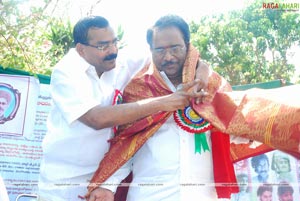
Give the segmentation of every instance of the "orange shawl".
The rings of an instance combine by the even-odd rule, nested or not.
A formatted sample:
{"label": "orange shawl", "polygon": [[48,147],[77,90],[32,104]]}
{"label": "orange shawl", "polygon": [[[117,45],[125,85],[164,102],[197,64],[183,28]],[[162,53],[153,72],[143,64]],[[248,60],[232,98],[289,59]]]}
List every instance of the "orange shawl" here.
{"label": "orange shawl", "polygon": [[283,151],[290,154],[299,159],[300,157],[300,85],[294,85],[273,89],[259,89],[255,88],[244,91],[225,92],[221,91],[214,91],[213,95],[212,102],[208,104],[194,105],[194,110],[204,118],[213,124],[218,130],[232,135],[262,142],[263,144],[254,149],[249,148],[250,144],[230,144],[232,160],[236,161],[276,149]]}
{"label": "orange shawl", "polygon": [[[90,192],[99,186],[132,157],[149,138],[159,129],[172,113],[173,112],[159,112],[135,122],[121,127],[119,127],[118,135],[111,140],[111,146],[109,151],[101,162],[88,187],[88,193],[86,197],[88,197]],[[227,135],[215,130],[211,133],[212,147],[212,151],[214,167],[214,175],[215,183],[220,184],[225,184],[224,186],[220,185],[216,186],[217,193],[219,198],[230,198],[231,193],[239,192],[237,185],[227,186],[228,183],[232,184],[236,182],[233,166],[230,158],[229,139],[229,135]],[[131,81],[125,90],[123,98],[124,102],[134,102],[146,98],[166,95],[172,93],[166,84],[155,66],[151,63],[143,68]],[[183,71],[183,84],[194,80],[197,63],[199,59],[199,53],[194,47],[190,46],[184,66]],[[223,90],[231,90],[231,86],[226,83]],[[224,81],[219,77],[216,75],[218,81]]]}

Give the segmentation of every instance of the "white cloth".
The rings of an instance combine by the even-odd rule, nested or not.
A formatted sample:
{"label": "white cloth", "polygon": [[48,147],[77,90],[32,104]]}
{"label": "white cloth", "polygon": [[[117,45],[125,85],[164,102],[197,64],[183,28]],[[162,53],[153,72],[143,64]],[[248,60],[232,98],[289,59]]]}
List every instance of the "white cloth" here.
{"label": "white cloth", "polygon": [[9,199],[6,187],[3,180],[1,174],[0,176],[0,200],[3,201],[9,201]]}
{"label": "white cloth", "polygon": [[89,64],[79,55],[75,49],[71,49],[61,61],[56,66],[53,71],[51,78],[51,94],[53,102],[52,109],[49,114],[47,126],[48,131],[42,143],[43,151],[43,158],[41,162],[40,172],[39,195],[47,200],[69,200],[76,201],[79,194],[84,195],[87,190],[88,181],[98,166],[104,155],[108,151],[109,145],[106,141],[112,137],[112,128],[96,130],[80,122],[78,118],[97,105],[105,106],[112,105],[113,97],[116,89],[122,91],[129,80],[139,68],[143,67],[145,61],[142,57],[124,61],[122,56],[118,57],[117,67],[110,71],[102,73],[100,80],[94,67]]}
{"label": "white cloth", "polygon": [[[128,192],[127,201],[151,201],[155,200],[164,201],[195,201],[202,200],[209,201],[218,200],[214,185],[213,168],[211,151],[202,152],[201,154],[195,152],[195,146],[194,135],[185,131],[178,126],[174,120],[172,115],[161,127],[140,149],[133,157],[133,158],[124,165],[101,186],[115,192],[117,184],[132,170],[133,174],[133,180]],[[205,133],[210,150],[212,150],[210,136],[210,131]],[[176,88],[173,86],[168,86],[173,90]],[[169,85],[172,83],[167,81],[165,82]],[[163,75],[164,80],[168,78]]]}

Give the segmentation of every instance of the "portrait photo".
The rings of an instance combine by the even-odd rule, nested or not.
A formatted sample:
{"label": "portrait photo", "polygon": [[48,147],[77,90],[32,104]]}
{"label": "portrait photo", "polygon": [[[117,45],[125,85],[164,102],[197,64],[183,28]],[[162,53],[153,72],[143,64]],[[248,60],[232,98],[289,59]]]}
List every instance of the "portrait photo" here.
{"label": "portrait photo", "polygon": [[4,124],[7,121],[13,120],[19,108],[21,95],[19,91],[18,90],[13,88],[10,84],[6,83],[1,83],[0,81],[0,124]]}
{"label": "portrait photo", "polygon": [[12,75],[0,74],[0,136],[20,136],[31,135],[33,132],[37,102],[39,91],[39,83],[36,77],[30,76],[24,76]]}

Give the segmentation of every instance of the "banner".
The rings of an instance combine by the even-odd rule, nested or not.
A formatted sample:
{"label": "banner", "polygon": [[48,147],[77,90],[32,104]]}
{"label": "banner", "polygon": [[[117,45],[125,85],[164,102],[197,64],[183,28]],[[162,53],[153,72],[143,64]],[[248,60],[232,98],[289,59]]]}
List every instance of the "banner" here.
{"label": "banner", "polygon": [[38,80],[34,77],[24,76],[0,75],[0,98],[1,96],[1,90],[7,92],[11,97],[8,108],[4,113],[5,119],[1,121],[0,126],[0,175],[4,182],[10,200],[15,200],[17,196],[24,193],[29,194],[36,193],[39,174],[39,169],[42,152],[41,142],[46,132],[46,122],[51,104],[51,99],[49,91],[49,85],[45,84],[39,84]]}
{"label": "banner", "polygon": [[290,155],[280,151],[276,150],[253,157],[245,159],[235,163],[234,166],[236,175],[240,189],[240,193],[232,195],[231,201],[259,201],[263,200],[262,197],[268,197],[270,201],[278,201],[280,196],[277,193],[282,194],[291,192],[291,196],[293,197],[293,201],[297,201],[300,200],[300,161]]}

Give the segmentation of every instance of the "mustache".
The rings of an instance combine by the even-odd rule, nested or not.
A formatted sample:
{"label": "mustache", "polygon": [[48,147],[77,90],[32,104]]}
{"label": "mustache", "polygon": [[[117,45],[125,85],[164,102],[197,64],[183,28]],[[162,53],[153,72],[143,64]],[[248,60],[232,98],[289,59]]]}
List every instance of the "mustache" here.
{"label": "mustache", "polygon": [[112,60],[117,58],[117,54],[111,54],[107,56],[104,58],[104,61],[107,61]]}
{"label": "mustache", "polygon": [[178,62],[169,61],[165,61],[167,62],[162,63],[162,67],[165,67],[169,65],[176,64]]}

